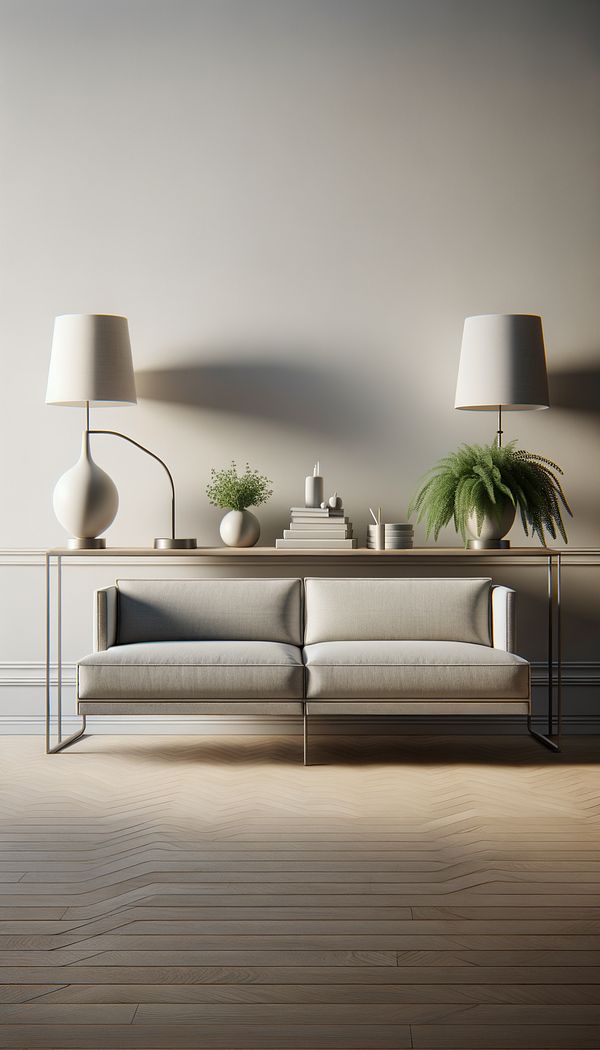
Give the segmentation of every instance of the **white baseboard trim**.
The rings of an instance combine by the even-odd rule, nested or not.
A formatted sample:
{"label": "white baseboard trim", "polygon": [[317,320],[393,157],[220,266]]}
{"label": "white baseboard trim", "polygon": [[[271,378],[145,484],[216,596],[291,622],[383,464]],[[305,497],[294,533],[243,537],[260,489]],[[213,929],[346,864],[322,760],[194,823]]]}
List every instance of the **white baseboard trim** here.
{"label": "white baseboard trim", "polygon": [[[89,734],[130,735],[300,735],[302,731],[302,719],[290,716],[204,716],[172,718],[168,716],[108,717],[89,716],[88,721]],[[525,718],[517,716],[467,716],[433,716],[341,717],[313,716],[314,730],[325,735],[332,734],[359,735],[395,732],[399,735],[419,734],[478,735],[521,734],[526,732]],[[0,736],[19,735],[42,735],[45,730],[44,718],[37,716],[0,716]],[[563,733],[568,734],[592,735],[600,734],[600,717],[572,716],[563,719]],[[81,720],[76,717],[64,717],[63,722],[63,734],[68,735],[80,728]],[[546,732],[546,720],[541,717],[533,720],[534,728]]]}
{"label": "white baseboard trim", "polygon": [[[24,661],[18,662],[0,661],[0,689],[5,688],[24,687],[45,689],[45,661]],[[62,664],[62,686],[75,686],[75,672],[76,666],[74,662]],[[57,663],[52,663],[51,668],[52,685],[57,686]]]}

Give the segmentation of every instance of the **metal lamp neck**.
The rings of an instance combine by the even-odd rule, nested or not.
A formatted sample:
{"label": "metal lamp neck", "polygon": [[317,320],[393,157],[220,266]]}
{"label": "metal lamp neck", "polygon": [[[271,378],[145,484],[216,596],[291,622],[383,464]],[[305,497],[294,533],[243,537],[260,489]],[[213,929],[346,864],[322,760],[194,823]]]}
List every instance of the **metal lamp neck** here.
{"label": "metal lamp neck", "polygon": [[165,462],[157,455],[141,444],[130,437],[114,430],[92,429],[88,429],[86,433],[96,435],[108,435],[115,436],[124,440],[133,445],[161,464],[168,477],[171,490],[171,538],[175,539],[175,490],[173,478],[171,473]]}
{"label": "metal lamp neck", "polygon": [[192,549],[196,547],[196,540],[191,538],[176,538],[176,502],[174,481],[171,473],[165,462],[156,454],[132,438],[122,433],[113,430],[95,429],[90,429],[90,404],[86,401],[86,438],[90,435],[111,435],[122,439],[138,448],[161,465],[168,477],[171,493],[171,535],[169,539],[161,538],[155,540],[154,547],[161,549]]}

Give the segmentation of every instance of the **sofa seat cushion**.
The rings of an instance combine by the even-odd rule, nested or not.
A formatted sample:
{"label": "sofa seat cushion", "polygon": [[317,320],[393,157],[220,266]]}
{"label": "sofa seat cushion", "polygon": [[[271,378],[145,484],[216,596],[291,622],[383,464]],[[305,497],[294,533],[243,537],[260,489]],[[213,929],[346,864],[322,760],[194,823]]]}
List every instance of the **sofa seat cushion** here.
{"label": "sofa seat cushion", "polygon": [[85,657],[78,663],[79,699],[207,699],[301,699],[303,695],[303,680],[304,672],[301,649],[291,644],[265,641],[185,641],[181,642],[149,642],[115,646]]}
{"label": "sofa seat cushion", "polygon": [[529,695],[529,663],[518,656],[483,645],[462,642],[430,641],[370,641],[355,641],[323,642],[305,646],[304,656],[307,667],[307,697],[315,699],[445,699],[498,698],[527,699]]}

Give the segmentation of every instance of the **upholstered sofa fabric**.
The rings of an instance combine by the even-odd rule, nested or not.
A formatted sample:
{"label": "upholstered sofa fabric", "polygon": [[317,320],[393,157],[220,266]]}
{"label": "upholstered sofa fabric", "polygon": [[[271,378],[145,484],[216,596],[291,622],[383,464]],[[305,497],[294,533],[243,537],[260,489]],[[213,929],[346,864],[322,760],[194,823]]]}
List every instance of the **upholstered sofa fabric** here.
{"label": "upholstered sofa fabric", "polygon": [[499,585],[493,585],[491,592],[492,646],[497,649],[502,649],[509,652],[514,652],[516,640],[516,630],[515,593],[512,589]]}
{"label": "upholstered sofa fabric", "polygon": [[96,591],[96,601],[94,607],[94,625],[93,629],[94,643],[94,651],[104,650],[116,644],[117,638],[117,625],[118,591],[116,586],[110,586]]}
{"label": "upholstered sofa fabric", "polygon": [[487,698],[526,699],[529,695],[529,664],[518,656],[486,646],[466,642],[363,640],[314,643],[305,647],[304,656],[307,669],[307,698],[312,699],[452,699]]}
{"label": "upholstered sofa fabric", "polygon": [[301,648],[287,643],[262,641],[166,641],[118,645],[86,657],[78,664],[78,696],[80,700],[148,698],[163,699],[302,699],[304,671]]}
{"label": "upholstered sofa fabric", "polygon": [[302,646],[302,581],[298,579],[200,579],[186,580],[118,580],[117,645],[147,642],[185,641],[266,641]]}
{"label": "upholstered sofa fabric", "polygon": [[77,664],[79,714],[304,714],[305,755],[309,714],[468,714],[530,713],[530,664],[514,654],[515,637],[514,592],[485,579],[309,579],[124,581],[97,592],[95,651]]}
{"label": "upholstered sofa fabric", "polygon": [[486,646],[491,645],[490,604],[491,579],[458,579],[360,579],[308,578],[305,582],[305,644],[340,641],[399,641],[462,642]]}

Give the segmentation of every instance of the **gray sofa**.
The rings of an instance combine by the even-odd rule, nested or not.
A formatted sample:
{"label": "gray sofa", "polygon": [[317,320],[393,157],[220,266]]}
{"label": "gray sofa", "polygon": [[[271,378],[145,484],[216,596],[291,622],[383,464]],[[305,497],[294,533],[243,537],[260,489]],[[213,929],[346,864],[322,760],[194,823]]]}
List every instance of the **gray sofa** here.
{"label": "gray sofa", "polygon": [[549,742],[530,727],[531,679],[529,662],[514,654],[515,592],[486,579],[367,579],[312,578],[302,579],[118,580],[115,586],[96,592],[95,651],[77,662],[77,704],[80,715],[183,714],[243,714],[304,716],[304,760],[307,765],[308,719],[312,715],[435,714],[519,714],[527,717],[528,729],[543,743]]}

